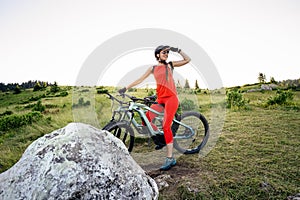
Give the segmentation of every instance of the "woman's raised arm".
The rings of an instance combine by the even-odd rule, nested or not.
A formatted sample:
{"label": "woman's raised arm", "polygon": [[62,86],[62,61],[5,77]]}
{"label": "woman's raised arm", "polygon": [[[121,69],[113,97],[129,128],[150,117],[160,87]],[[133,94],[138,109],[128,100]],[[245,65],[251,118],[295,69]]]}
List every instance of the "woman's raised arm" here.
{"label": "woman's raised arm", "polygon": [[178,50],[178,53],[182,56],[183,60],[176,61],[172,61],[173,67],[180,67],[190,62],[191,60],[191,58],[181,50]]}

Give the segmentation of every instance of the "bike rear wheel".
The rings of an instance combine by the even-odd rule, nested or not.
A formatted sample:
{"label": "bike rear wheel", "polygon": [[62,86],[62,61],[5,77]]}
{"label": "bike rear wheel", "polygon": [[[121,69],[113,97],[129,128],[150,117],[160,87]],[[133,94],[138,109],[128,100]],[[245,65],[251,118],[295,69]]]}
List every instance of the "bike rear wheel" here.
{"label": "bike rear wheel", "polygon": [[111,122],[102,129],[108,131],[118,138],[124,143],[130,153],[132,151],[134,143],[134,132],[132,128],[125,122],[119,121],[121,122]]}
{"label": "bike rear wheel", "polygon": [[[180,152],[184,154],[191,154],[198,153],[205,145],[208,139],[209,135],[209,126],[207,121],[205,117],[201,114],[197,112],[189,111],[191,112],[186,112],[182,114],[181,118],[181,122],[191,127],[195,132],[195,133],[192,137],[188,138],[180,139],[181,138],[176,139],[176,137],[174,139],[174,148]],[[173,135],[180,137],[183,137],[191,135],[191,131],[187,128],[181,125],[177,124],[178,128],[175,134]]]}

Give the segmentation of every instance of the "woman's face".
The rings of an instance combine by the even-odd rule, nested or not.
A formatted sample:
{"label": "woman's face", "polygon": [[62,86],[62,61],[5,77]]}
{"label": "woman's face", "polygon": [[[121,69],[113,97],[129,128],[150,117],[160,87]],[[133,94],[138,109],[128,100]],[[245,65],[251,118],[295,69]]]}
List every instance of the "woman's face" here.
{"label": "woman's face", "polygon": [[159,55],[160,59],[164,61],[166,61],[168,58],[169,49],[165,49],[161,51]]}

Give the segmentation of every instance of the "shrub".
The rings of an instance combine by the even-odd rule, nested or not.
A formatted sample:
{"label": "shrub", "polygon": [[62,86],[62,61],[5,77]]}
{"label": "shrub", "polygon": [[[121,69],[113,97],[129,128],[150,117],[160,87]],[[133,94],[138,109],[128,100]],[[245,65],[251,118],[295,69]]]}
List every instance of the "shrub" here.
{"label": "shrub", "polygon": [[137,92],[137,89],[135,88],[130,88],[129,87],[128,92]]}
{"label": "shrub", "polygon": [[201,93],[201,89],[199,88],[200,89],[195,89],[194,92],[196,94],[200,94]]}
{"label": "shrub", "polygon": [[288,101],[292,101],[293,99],[294,94],[290,91],[291,90],[285,91],[278,90],[277,89],[276,96],[272,97],[272,96],[268,98],[267,102],[267,106],[278,104],[276,105],[287,105],[288,103]]}
{"label": "shrub", "polygon": [[56,97],[64,97],[68,95],[68,92],[67,91],[63,91],[58,94],[54,96]]}
{"label": "shrub", "polygon": [[55,93],[59,91],[60,89],[56,81],[55,81],[53,85],[51,85],[50,91],[51,93]]}
{"label": "shrub", "polygon": [[155,95],[155,94],[154,90],[150,89],[147,94],[149,96]]}
{"label": "shrub", "polygon": [[108,92],[108,88],[107,90],[104,86],[101,86],[97,88],[97,94],[106,94]]}
{"label": "shrub", "polygon": [[31,124],[36,121],[42,118],[42,114],[39,112],[34,112],[36,111],[21,115],[14,114],[10,115],[0,118],[0,131],[6,131],[10,129],[17,128],[18,128],[25,125]]}
{"label": "shrub", "polygon": [[185,98],[180,102],[180,106],[182,110],[192,110],[196,108],[196,105],[195,104],[192,100]]}
{"label": "shrub", "polygon": [[33,106],[32,111],[37,111],[41,112],[45,111],[45,107],[46,106],[42,105],[41,100],[40,100]]}
{"label": "shrub", "polygon": [[226,95],[226,98],[227,108],[231,108],[235,109],[246,108],[246,104],[249,103],[249,100],[244,99],[243,95],[236,90],[232,91],[228,91]]}
{"label": "shrub", "polygon": [[36,101],[46,97],[46,96],[47,95],[43,94],[38,96],[33,96],[29,98],[29,101]]}
{"label": "shrub", "polygon": [[82,105],[86,106],[89,106],[91,104],[89,100],[87,101]]}
{"label": "shrub", "polygon": [[73,104],[72,107],[75,108],[80,107],[87,106],[91,105],[91,102],[89,100],[85,102],[83,97],[82,97],[78,99],[78,103],[77,104]]}
{"label": "shrub", "polygon": [[0,117],[10,115],[14,114],[12,113],[14,112],[8,110],[2,113],[0,113]]}
{"label": "shrub", "polygon": [[49,109],[54,108],[58,108],[59,106],[60,105],[52,104],[46,104],[45,107]]}
{"label": "shrub", "polygon": [[84,105],[84,98],[82,96],[80,99],[79,97],[78,104],[79,105]]}

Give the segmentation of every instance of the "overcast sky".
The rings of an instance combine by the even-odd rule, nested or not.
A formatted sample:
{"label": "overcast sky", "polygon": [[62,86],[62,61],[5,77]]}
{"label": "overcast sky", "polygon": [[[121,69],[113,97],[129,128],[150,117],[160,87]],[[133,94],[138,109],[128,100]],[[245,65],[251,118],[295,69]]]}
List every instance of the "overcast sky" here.
{"label": "overcast sky", "polygon": [[[0,82],[8,83],[15,82],[24,82],[30,80],[39,80],[52,82],[57,81],[59,85],[74,85],[78,73],[85,60],[98,46],[112,37],[127,31],[144,28],[158,28],[171,30],[184,35],[194,41],[204,49],[215,65],[225,86],[233,86],[257,82],[258,73],[261,72],[265,74],[268,80],[272,76],[275,80],[296,79],[300,77],[300,1],[296,0],[191,0],[106,0],[89,1],[77,0],[47,0],[43,1],[23,0],[0,0]],[[124,66],[128,64],[119,59],[116,63]],[[134,58],[129,63],[139,65]],[[151,52],[151,59],[155,60]]]}

